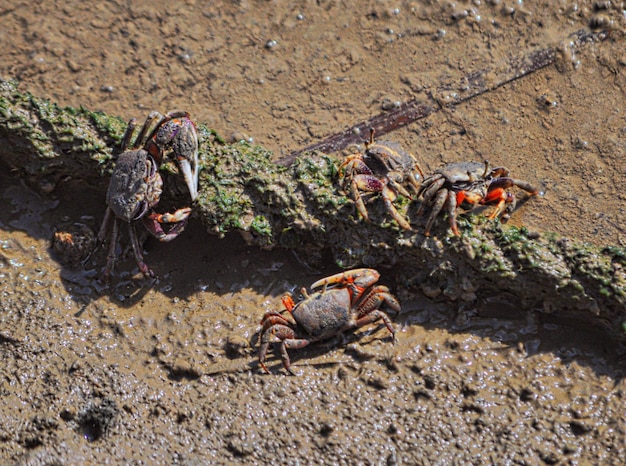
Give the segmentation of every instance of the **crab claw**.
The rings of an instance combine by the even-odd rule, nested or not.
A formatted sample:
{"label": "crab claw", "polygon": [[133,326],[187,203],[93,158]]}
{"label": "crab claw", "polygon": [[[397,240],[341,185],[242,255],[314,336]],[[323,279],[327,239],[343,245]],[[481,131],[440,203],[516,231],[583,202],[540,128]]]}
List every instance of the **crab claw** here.
{"label": "crab claw", "polygon": [[379,272],[374,269],[362,268],[359,269],[355,269],[327,277],[317,281],[311,285],[311,289],[315,289],[323,286],[325,291],[328,286],[337,284],[342,285],[355,285],[360,288],[365,288],[371,286],[379,280],[380,276]]}
{"label": "crab claw", "polygon": [[192,201],[196,199],[198,194],[198,174],[197,151],[195,154],[195,158],[191,160],[182,157],[178,157],[178,162],[179,168],[188,187],[191,197]]}
{"label": "crab claw", "polygon": [[166,148],[171,147],[173,153],[176,158],[179,168],[188,187],[192,200],[196,200],[198,193],[198,139],[195,125],[191,119],[189,113],[185,111],[175,111],[167,114],[159,123],[152,133],[146,146],[146,150],[154,156],[158,154],[159,161]]}
{"label": "crab claw", "polygon": [[172,144],[172,148],[177,160],[179,168],[188,187],[192,200],[196,200],[198,193],[198,139],[195,125],[187,112],[183,112],[183,115],[179,118],[174,118],[173,121],[180,127],[173,137]]}

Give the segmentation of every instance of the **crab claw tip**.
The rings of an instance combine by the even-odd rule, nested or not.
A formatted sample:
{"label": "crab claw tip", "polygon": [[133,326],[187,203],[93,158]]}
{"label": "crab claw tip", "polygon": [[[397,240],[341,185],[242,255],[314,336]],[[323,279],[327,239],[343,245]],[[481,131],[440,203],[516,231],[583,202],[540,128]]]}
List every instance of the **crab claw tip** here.
{"label": "crab claw tip", "polygon": [[188,159],[184,158],[179,158],[178,162],[180,170],[188,187],[192,201],[196,199],[198,195],[198,168],[196,163],[191,163]]}

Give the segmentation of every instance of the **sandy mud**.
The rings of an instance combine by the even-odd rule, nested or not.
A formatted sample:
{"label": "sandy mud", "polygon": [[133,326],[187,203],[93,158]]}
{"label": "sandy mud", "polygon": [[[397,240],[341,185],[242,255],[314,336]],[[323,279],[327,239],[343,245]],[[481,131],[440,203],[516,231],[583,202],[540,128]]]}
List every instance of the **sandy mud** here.
{"label": "sandy mud", "polygon": [[[26,185],[11,171],[0,166],[0,402],[0,462],[4,464],[197,464],[201,463],[368,464],[626,464],[626,392],[623,348],[598,330],[538,313],[519,312],[515,297],[479,308],[472,299],[441,300],[393,286],[403,308],[393,319],[398,341],[393,344],[384,326],[372,326],[290,353],[296,377],[285,375],[278,353],[270,351],[268,376],[257,365],[258,327],[264,311],[282,308],[280,297],[339,270],[330,262],[313,271],[288,251],[251,248],[239,236],[208,237],[194,219],[180,237],[167,245],[148,238],[145,257],[160,277],[155,282],[140,277],[131,254],[126,251],[108,288],[98,282],[104,255],[101,249],[73,267],[61,263],[50,246],[54,232],[84,226],[97,231],[105,209],[106,178],[96,184],[74,179],[59,183],[52,192]],[[541,187],[542,195],[520,206],[509,222],[599,245],[625,246],[626,121],[623,114],[626,91],[625,5],[621,2],[403,1],[395,2],[276,2],[197,2],[134,4],[110,2],[94,6],[78,2],[17,4],[0,7],[0,78],[19,80],[19,89],[73,107],[83,106],[126,118],[143,118],[150,110],[184,109],[227,139],[259,143],[281,157],[408,100],[444,95],[446,84],[529,51],[550,46],[560,50],[556,64],[386,135],[414,153],[429,172],[447,162],[486,159]],[[573,49],[568,37],[582,28],[611,29],[610,38]],[[394,270],[386,269],[379,283],[395,286]]]}

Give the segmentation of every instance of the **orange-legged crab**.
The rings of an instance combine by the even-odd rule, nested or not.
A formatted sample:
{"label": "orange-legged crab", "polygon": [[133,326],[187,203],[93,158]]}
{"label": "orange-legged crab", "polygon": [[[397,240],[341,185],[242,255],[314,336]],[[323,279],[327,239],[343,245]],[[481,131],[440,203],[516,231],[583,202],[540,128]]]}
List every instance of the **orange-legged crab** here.
{"label": "orange-legged crab", "polygon": [[386,286],[376,285],[380,275],[375,269],[356,269],[324,278],[311,285],[311,290],[322,289],[309,295],[305,289],[301,289],[305,299],[295,304],[290,295],[283,296],[283,303],[287,312],[268,311],[262,319],[261,342],[259,352],[259,364],[265,372],[270,373],[264,362],[270,343],[279,343],[283,364],[287,371],[293,374],[287,349],[297,349],[302,348],[313,342],[325,339],[352,329],[382,320],[395,342],[395,331],[387,314],[379,309],[384,304],[396,311],[400,311],[400,304]]}
{"label": "orange-legged crab", "polygon": [[[177,111],[163,116],[156,112],[150,113],[140,131],[132,147],[127,149],[136,127],[135,119],[130,121],[122,141],[121,153],[118,157],[109,185],[106,198],[107,207],[98,236],[99,242],[104,242],[112,219],[112,225],[106,265],[103,278],[106,282],[113,271],[116,258],[116,248],[120,220],[128,224],[131,244],[138,267],[144,275],[154,277],[154,273],[143,260],[141,249],[135,228],[135,222],[141,220],[149,232],[161,241],[171,241],[183,231],[191,211],[188,207],[179,209],[172,213],[159,214],[152,210],[158,204],[162,191],[162,179],[158,171],[167,151],[171,151],[176,158],[179,168],[189,189],[192,201],[197,197],[198,181],[198,141],[195,125],[187,112]],[[163,225],[169,226],[164,230]]]}
{"label": "orange-legged crab", "polygon": [[422,214],[427,206],[431,206],[432,210],[427,221],[424,234],[428,236],[437,216],[445,207],[447,211],[451,230],[456,236],[460,236],[456,220],[456,208],[464,203],[472,205],[480,204],[487,205],[496,204],[496,208],[488,218],[493,219],[500,216],[508,217],[515,207],[516,201],[515,195],[506,189],[516,186],[526,191],[531,195],[536,195],[539,191],[526,181],[510,178],[508,169],[501,167],[490,169],[489,164],[486,160],[484,163],[478,162],[457,162],[447,164],[424,179],[418,194],[422,196],[422,204],[417,214]]}
{"label": "orange-legged crab", "polygon": [[398,195],[410,198],[414,197],[408,192],[407,187],[411,188],[416,195],[420,186],[417,180],[425,175],[413,155],[403,150],[397,143],[389,141],[374,142],[374,130],[370,131],[370,140],[366,144],[366,149],[363,153],[359,153],[348,156],[338,169],[343,190],[349,192],[355,203],[359,213],[365,220],[369,219],[362,192],[374,194],[381,193],[385,206],[400,227],[406,230],[411,230],[409,222],[399,213],[393,203]]}

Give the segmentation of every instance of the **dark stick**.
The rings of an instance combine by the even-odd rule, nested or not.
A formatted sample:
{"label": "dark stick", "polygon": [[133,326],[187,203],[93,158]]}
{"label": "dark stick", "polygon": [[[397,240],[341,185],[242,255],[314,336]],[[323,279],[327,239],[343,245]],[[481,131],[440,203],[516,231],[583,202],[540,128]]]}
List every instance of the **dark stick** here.
{"label": "dark stick", "polygon": [[[413,99],[388,112],[381,113],[367,120],[302,149],[296,151],[278,160],[277,165],[290,166],[298,156],[306,152],[319,151],[326,153],[339,151],[352,144],[361,143],[366,140],[372,128],[377,136],[383,135],[421,119],[446,107],[454,106],[539,70],[556,62],[557,58],[557,47],[554,46],[532,52],[524,56],[511,58],[501,66],[493,66],[468,74],[457,83],[449,83],[442,85],[438,91],[439,96],[446,94],[445,100],[430,95],[427,103]],[[606,31],[593,32],[582,29],[569,36],[572,40],[572,48],[577,48],[587,42],[597,42],[605,40],[610,34]],[[487,79],[494,74],[503,77],[497,81]]]}

